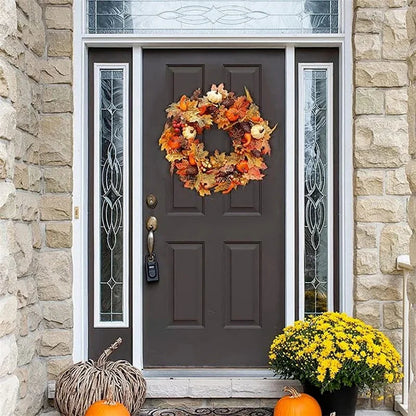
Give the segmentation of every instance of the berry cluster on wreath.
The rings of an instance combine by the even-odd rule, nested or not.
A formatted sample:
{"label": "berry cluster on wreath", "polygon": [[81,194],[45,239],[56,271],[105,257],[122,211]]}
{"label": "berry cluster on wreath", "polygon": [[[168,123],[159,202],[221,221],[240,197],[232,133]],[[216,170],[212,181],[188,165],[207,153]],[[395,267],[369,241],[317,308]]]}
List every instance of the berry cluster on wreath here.
{"label": "berry cluster on wreath", "polygon": [[[191,97],[183,95],[178,102],[171,103],[167,109],[167,121],[159,142],[162,151],[166,151],[166,158],[171,164],[171,174],[176,173],[186,188],[195,189],[201,196],[210,195],[211,191],[226,194],[239,186],[244,186],[251,180],[261,180],[264,176],[263,172],[267,167],[263,159],[263,155],[269,155],[271,151],[269,141],[276,126],[271,129],[267,120],[262,119],[258,106],[254,102],[246,87],[244,96],[236,96],[234,92],[228,92],[222,83],[217,86],[212,84],[211,90],[201,97],[201,89],[196,90]],[[204,145],[198,138],[206,129],[210,129],[214,125],[226,132],[232,141],[233,151],[229,154],[216,150],[211,154],[205,150]]]}

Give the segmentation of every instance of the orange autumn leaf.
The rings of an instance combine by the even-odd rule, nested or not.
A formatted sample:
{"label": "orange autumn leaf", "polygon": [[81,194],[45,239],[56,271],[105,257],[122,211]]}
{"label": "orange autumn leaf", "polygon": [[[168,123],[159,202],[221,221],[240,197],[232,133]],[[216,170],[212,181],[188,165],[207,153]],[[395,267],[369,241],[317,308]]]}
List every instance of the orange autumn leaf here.
{"label": "orange autumn leaf", "polygon": [[176,162],[175,165],[177,170],[177,174],[180,176],[186,176],[187,174],[187,168],[189,167],[189,163],[187,160],[183,160],[179,162]]}
{"label": "orange autumn leaf", "polygon": [[228,188],[221,193],[226,194],[227,194],[231,192],[232,190],[233,189],[237,187],[237,184],[235,182],[231,182]]}
{"label": "orange autumn leaf", "polygon": [[250,103],[245,96],[241,96],[237,98],[232,107],[233,108],[238,111],[237,112],[238,118],[244,118],[247,112],[248,107],[250,106]]}
{"label": "orange autumn leaf", "polygon": [[253,167],[249,169],[247,175],[249,179],[254,180],[261,180],[264,176],[257,167]]}
{"label": "orange autumn leaf", "polygon": [[195,156],[192,152],[188,157],[190,165],[191,165],[195,166],[196,164]]}
{"label": "orange autumn leaf", "polygon": [[182,111],[186,111],[188,107],[186,102],[187,98],[186,95],[182,95],[182,96],[179,103],[179,107]]}

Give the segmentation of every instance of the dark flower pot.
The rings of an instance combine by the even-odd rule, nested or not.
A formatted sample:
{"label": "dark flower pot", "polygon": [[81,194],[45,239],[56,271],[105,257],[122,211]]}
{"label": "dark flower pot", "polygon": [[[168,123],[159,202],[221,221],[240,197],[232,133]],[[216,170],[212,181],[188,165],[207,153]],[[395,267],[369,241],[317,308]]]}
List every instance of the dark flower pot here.
{"label": "dark flower pot", "polygon": [[336,412],[336,416],[354,416],[355,414],[356,403],[358,394],[358,389],[356,386],[350,387],[343,387],[339,390],[332,392],[328,392],[320,393],[320,389],[308,383],[303,383],[304,392],[312,396],[317,400],[321,408],[323,416],[329,416],[331,412]]}

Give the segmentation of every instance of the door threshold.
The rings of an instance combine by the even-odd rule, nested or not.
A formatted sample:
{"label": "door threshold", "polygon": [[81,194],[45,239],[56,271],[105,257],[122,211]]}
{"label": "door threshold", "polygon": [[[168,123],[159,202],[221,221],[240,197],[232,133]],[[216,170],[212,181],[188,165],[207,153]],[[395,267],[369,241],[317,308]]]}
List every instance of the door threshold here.
{"label": "door threshold", "polygon": [[300,383],[296,380],[281,379],[274,377],[272,371],[265,369],[150,369],[142,371],[147,383],[147,398],[152,399],[177,399],[181,398],[200,399],[276,399],[283,396],[283,387],[288,385],[301,388]]}

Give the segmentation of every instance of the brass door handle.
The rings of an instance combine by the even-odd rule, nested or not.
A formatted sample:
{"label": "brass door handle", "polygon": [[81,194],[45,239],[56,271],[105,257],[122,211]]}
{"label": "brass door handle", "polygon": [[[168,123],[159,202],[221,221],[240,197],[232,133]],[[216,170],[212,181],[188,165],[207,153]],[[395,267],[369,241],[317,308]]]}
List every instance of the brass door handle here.
{"label": "brass door handle", "polygon": [[154,235],[154,231],[156,231],[157,227],[157,218],[153,216],[152,216],[148,218],[146,223],[146,227],[148,231],[147,242],[148,255],[152,258],[153,257],[154,247],[154,242],[155,240]]}
{"label": "brass door handle", "polygon": [[147,243],[148,253],[150,257],[153,257],[154,245],[154,235],[153,230],[149,230],[148,233],[147,239]]}

